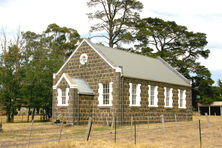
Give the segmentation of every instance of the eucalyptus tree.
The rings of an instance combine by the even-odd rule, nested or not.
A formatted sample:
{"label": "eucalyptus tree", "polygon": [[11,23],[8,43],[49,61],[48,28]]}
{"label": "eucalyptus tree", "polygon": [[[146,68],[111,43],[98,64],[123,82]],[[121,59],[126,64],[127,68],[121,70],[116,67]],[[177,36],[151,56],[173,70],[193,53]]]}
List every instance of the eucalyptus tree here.
{"label": "eucalyptus tree", "polygon": [[90,7],[97,7],[96,11],[92,12],[93,13],[88,13],[88,17],[91,19],[95,19],[98,23],[94,24],[91,28],[90,32],[96,32],[96,33],[100,32],[101,35],[96,35],[93,37],[100,37],[104,38],[108,40],[109,47],[119,46],[120,41],[121,42],[127,42],[132,40],[133,39],[130,30],[133,26],[134,22],[139,19],[139,13],[142,9],[144,5],[140,2],[136,0],[91,0],[87,3],[89,8]]}
{"label": "eucalyptus tree", "polygon": [[172,21],[165,21],[161,19],[157,18],[152,18],[150,17],[139,20],[136,24],[137,29],[135,39],[137,40],[138,44],[134,46],[141,52],[139,53],[150,56],[159,56],[165,60],[169,63],[187,78],[192,79],[193,83],[193,98],[195,99],[197,95],[206,96],[210,90],[214,80],[211,79],[211,74],[209,70],[198,62],[199,57],[208,58],[210,51],[209,49],[206,49],[207,42],[207,38],[205,33],[188,31],[187,27],[180,25],[176,24],[176,22]]}

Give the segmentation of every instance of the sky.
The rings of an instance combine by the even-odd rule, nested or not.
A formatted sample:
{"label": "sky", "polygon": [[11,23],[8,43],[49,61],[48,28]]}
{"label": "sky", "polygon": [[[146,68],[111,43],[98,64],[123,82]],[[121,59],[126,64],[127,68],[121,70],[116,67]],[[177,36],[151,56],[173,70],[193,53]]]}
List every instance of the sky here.
{"label": "sky", "polygon": [[[187,27],[189,31],[207,33],[207,38],[208,44],[205,49],[210,49],[211,53],[208,59],[200,59],[199,61],[204,65],[212,72],[212,77],[216,82],[219,78],[222,79],[222,37],[221,39],[222,31],[222,11],[221,7],[222,1],[220,0],[150,0],[139,0],[144,4],[144,8],[141,13],[141,18],[150,17],[157,17],[165,20],[174,21],[179,25],[183,25]],[[86,14],[92,11],[87,7],[87,2],[90,0],[0,0],[0,27],[6,29],[7,34],[11,35],[17,32],[19,27],[21,31],[32,31],[38,33],[42,33],[46,29],[49,24],[54,23],[58,24],[60,27],[64,26],[76,29],[82,37],[90,36],[89,35],[90,26],[94,23],[89,20]]]}

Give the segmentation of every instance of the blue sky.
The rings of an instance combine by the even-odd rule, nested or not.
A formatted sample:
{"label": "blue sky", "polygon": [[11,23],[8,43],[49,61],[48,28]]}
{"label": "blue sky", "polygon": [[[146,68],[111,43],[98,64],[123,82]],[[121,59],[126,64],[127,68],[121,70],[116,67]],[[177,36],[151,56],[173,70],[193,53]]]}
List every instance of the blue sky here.
{"label": "blue sky", "polygon": [[[206,48],[210,49],[211,53],[208,59],[200,59],[198,60],[210,70],[212,74],[212,78],[216,81],[220,78],[222,79],[222,57],[221,59],[222,51],[222,43],[221,39],[222,29],[221,30],[222,22],[222,17],[221,0],[166,0],[157,0],[153,1],[143,0],[139,0],[144,4],[144,8],[140,15],[143,17],[158,17],[162,19],[167,20],[175,21],[177,24],[187,26],[190,31],[207,33],[208,44]],[[33,31],[39,33],[46,29],[47,25],[52,23],[56,23],[61,26],[65,26],[70,27],[75,29],[82,35],[89,34],[90,24],[91,26],[94,22],[89,20],[86,13],[90,12],[86,4],[87,0],[40,0],[0,0],[0,27],[4,28],[8,34],[14,34],[19,27],[21,31]]]}

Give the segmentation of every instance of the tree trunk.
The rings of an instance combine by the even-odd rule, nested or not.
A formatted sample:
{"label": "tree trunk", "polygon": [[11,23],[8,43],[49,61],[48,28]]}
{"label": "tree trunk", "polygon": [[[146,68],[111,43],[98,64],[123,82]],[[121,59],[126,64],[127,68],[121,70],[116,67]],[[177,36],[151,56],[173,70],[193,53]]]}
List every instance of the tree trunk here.
{"label": "tree trunk", "polygon": [[32,114],[32,120],[34,120],[35,113],[35,109],[34,107]]}
{"label": "tree trunk", "polygon": [[13,107],[11,114],[11,121],[9,122],[14,122],[14,109]]}
{"label": "tree trunk", "polygon": [[30,106],[28,110],[27,122],[29,122],[29,118],[30,108]]}
{"label": "tree trunk", "polygon": [[7,111],[7,118],[6,122],[9,123],[11,120],[10,116],[11,117],[10,115],[10,111]]}

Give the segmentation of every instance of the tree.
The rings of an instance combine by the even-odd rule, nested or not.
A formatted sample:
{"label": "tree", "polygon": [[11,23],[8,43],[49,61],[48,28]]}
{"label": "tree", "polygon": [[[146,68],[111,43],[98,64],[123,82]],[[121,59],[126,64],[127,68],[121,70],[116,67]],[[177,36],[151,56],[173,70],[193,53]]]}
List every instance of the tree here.
{"label": "tree", "polygon": [[52,52],[56,52],[57,55],[62,54],[62,55],[66,60],[76,48],[80,40],[80,36],[78,32],[74,29],[73,28],[61,27],[56,24],[50,24],[45,31],[42,36],[43,36],[45,40],[44,41],[49,44],[47,46],[50,48],[48,49],[53,49]]}
{"label": "tree", "polygon": [[2,107],[6,112],[7,118],[6,122],[12,122],[14,121],[14,117],[16,110],[19,105],[20,95],[21,97],[20,91],[22,82],[21,79],[22,75],[21,66],[22,68],[23,52],[22,43],[20,39],[20,32],[19,32],[15,41],[14,42],[10,41],[8,41],[5,32],[3,32],[3,36],[1,42],[1,46],[2,52],[0,52],[0,86],[1,84],[0,91],[0,103]]}
{"label": "tree", "polygon": [[24,84],[22,88],[23,92],[24,102],[23,102],[26,107],[33,109],[32,118],[34,118],[35,110],[43,109],[50,118],[51,114],[52,98],[53,73],[57,72],[64,62],[75,49],[77,45],[80,40],[80,36],[77,31],[71,28],[61,27],[55,24],[50,24],[45,31],[41,34],[37,34],[33,32],[28,31],[23,33],[22,36],[25,43],[25,47],[26,51],[24,63],[24,71],[25,71],[23,80]]}
{"label": "tree", "polygon": [[102,31],[107,32],[102,35],[96,36],[94,37],[102,37],[107,39],[109,44],[109,47],[114,47],[114,45],[120,46],[119,45],[120,42],[126,42],[133,38],[129,30],[137,19],[139,18],[139,13],[138,13],[143,7],[142,3],[136,0],[91,0],[87,3],[89,8],[90,7],[101,7],[101,9],[96,11],[93,13],[88,13],[88,17],[91,19],[95,19],[100,21],[100,22],[91,27],[91,32],[95,32]]}
{"label": "tree", "polygon": [[207,46],[206,34],[197,32],[197,33],[191,32],[193,31],[188,31],[186,27],[177,24],[173,21],[165,21],[161,19],[157,18],[153,18],[149,17],[150,18],[145,18],[138,21],[136,25],[137,31],[135,37],[139,44],[134,46],[141,52],[139,53],[150,56],[159,56],[165,60],[169,63],[187,78],[192,79],[193,83],[193,99],[195,99],[196,95],[207,96],[207,92],[209,92],[213,83],[209,70],[205,67],[201,65],[196,61],[201,57],[206,58],[209,56],[210,50],[205,48],[206,44]]}

